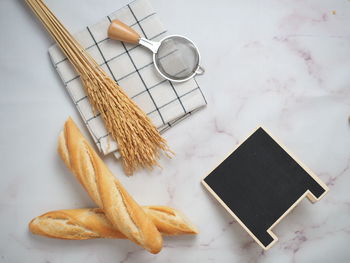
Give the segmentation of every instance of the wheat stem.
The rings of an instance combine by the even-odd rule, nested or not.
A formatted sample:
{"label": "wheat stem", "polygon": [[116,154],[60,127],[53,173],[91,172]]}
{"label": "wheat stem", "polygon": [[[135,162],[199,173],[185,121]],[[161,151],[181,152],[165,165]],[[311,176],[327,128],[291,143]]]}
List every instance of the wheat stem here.
{"label": "wheat stem", "polygon": [[106,127],[112,138],[117,142],[125,172],[130,175],[136,170],[141,167],[150,168],[155,165],[157,165],[161,150],[169,157],[172,153],[167,144],[149,118],[103,70],[72,36],[59,21],[46,5],[40,0],[25,0],[60,47],[79,74],[84,87],[90,102],[94,110],[100,112]]}

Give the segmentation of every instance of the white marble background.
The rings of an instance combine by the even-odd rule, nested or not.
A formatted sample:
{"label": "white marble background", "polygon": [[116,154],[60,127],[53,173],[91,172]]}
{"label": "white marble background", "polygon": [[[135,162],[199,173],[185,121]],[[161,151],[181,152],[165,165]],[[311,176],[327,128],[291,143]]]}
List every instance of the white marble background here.
{"label": "white marble background", "polygon": [[[105,158],[108,164],[129,191],[142,204],[166,204],[182,210],[200,229],[201,233],[196,237],[165,238],[165,248],[159,255],[151,255],[130,242],[122,240],[63,241],[34,236],[28,232],[27,225],[32,218],[50,210],[68,208],[88,207],[93,205],[81,187],[63,165],[56,152],[57,136],[66,118],[70,115],[83,127],[76,112],[48,58],[47,49],[53,42],[26,8],[23,0],[0,0],[0,39],[0,122],[0,156],[1,172],[0,195],[0,262],[209,262],[332,262],[350,262],[350,146],[350,129],[348,121],[350,110],[350,0],[296,1],[292,0],[210,1],[173,1],[151,0],[162,20],[172,32],[190,36],[200,48],[207,73],[198,80],[208,99],[208,107],[166,133],[165,137],[177,155],[173,160],[162,159],[163,170],[139,173],[129,178],[123,175],[119,163],[112,158]],[[201,186],[200,181],[235,145],[258,125],[264,125],[322,179],[331,190],[320,202],[313,205],[305,200],[274,229],[280,241],[265,253]],[[128,0],[76,0],[47,0],[48,4],[72,32],[97,21],[106,14],[126,4]]]}

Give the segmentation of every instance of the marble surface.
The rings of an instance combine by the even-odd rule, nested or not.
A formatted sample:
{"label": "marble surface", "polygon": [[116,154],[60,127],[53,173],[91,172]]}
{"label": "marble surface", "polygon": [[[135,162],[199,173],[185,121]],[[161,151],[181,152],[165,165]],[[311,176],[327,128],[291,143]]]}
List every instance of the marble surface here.
{"label": "marble surface", "polygon": [[[195,237],[165,238],[164,247],[159,255],[151,255],[130,242],[122,240],[63,241],[34,236],[28,232],[27,224],[34,217],[50,210],[94,206],[75,179],[66,169],[56,153],[57,136],[66,118],[72,116],[79,126],[83,126],[48,58],[47,49],[53,42],[27,9],[22,0],[0,0],[0,24],[2,35],[0,43],[0,73],[1,79],[0,114],[0,155],[1,173],[0,196],[0,262],[249,262],[350,262],[350,222],[350,129],[348,119],[350,112],[350,4],[349,0],[329,1],[259,0],[245,1],[171,1],[151,0],[162,20],[172,33],[187,35],[198,44],[207,73],[198,80],[208,99],[208,107],[164,134],[177,156],[171,160],[161,159],[162,169],[140,172],[132,177],[127,177],[121,172],[120,164],[111,157],[105,158],[109,166],[139,203],[168,205],[180,209],[198,226],[201,232]],[[313,204],[304,199],[273,231],[280,239],[269,251],[263,251],[251,238],[207,192],[200,183],[201,179],[244,138],[258,125],[262,125],[278,138],[329,186],[330,191],[320,202]],[[87,0],[67,1],[47,0],[48,4],[72,32],[97,21],[104,15],[126,4],[126,0]]]}

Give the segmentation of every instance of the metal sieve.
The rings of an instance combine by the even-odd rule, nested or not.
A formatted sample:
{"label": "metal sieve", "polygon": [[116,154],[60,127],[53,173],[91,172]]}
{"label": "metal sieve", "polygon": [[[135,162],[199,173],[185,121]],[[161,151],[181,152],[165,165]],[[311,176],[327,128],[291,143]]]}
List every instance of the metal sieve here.
{"label": "metal sieve", "polygon": [[139,44],[147,48],[153,52],[153,60],[155,67],[160,75],[169,80],[175,82],[181,82],[189,80],[197,74],[203,74],[204,70],[200,65],[200,54],[198,49],[194,43],[186,37],[178,35],[171,35],[164,38],[158,42],[152,41],[142,37],[134,30],[120,21],[118,20],[113,20],[108,30],[108,34],[109,38],[133,44]]}

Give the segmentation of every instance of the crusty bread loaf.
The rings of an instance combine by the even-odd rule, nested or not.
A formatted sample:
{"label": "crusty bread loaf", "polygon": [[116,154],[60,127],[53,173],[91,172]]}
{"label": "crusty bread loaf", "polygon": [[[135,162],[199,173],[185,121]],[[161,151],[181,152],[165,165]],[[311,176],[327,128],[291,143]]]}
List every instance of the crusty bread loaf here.
{"label": "crusty bread loaf", "polygon": [[[121,232],[114,227],[106,217],[102,209],[98,208],[87,208],[85,209],[72,209],[52,211],[35,218],[30,222],[29,227],[32,233],[54,238],[81,240],[83,239],[102,238],[127,238]],[[169,207],[157,206],[150,206],[142,208],[152,219],[159,231],[166,235],[194,234],[198,233],[196,229],[184,216],[174,209]]]}
{"label": "crusty bread loaf", "polygon": [[113,175],[98,155],[85,139],[71,118],[65,122],[64,130],[59,137],[58,152],[65,163],[73,173],[99,207],[102,208],[106,216],[115,228],[128,238],[146,249],[152,253],[158,253],[162,247],[162,237],[151,219],[133,199],[128,193],[117,179]]}
{"label": "crusty bread loaf", "polygon": [[34,234],[55,238],[79,240],[97,238],[127,238],[121,232],[115,229],[105,215],[102,209],[98,208],[93,208],[91,209],[72,209],[52,211],[44,214],[33,219],[29,224],[30,231]]}
{"label": "crusty bread loaf", "polygon": [[144,206],[143,208],[147,215],[151,218],[153,222],[161,233],[165,235],[171,235],[192,234],[197,234],[198,232],[197,228],[179,211],[169,207],[165,206]]}

